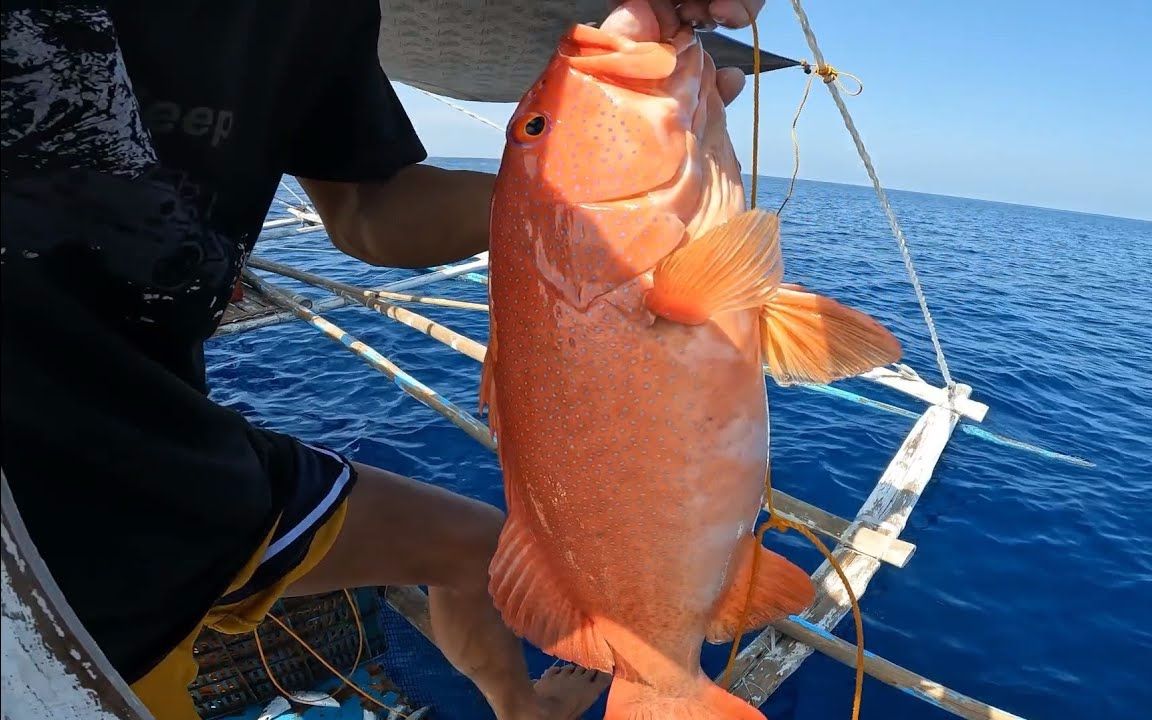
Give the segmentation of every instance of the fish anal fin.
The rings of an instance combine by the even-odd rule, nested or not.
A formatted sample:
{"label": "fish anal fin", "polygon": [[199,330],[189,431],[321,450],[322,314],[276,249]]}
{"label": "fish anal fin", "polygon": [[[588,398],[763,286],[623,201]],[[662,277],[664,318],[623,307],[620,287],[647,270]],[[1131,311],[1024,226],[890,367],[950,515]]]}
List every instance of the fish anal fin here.
{"label": "fish anal fin", "polygon": [[591,619],[572,603],[570,594],[557,581],[554,573],[528,526],[520,521],[518,511],[511,509],[500,538],[498,548],[490,566],[489,592],[504,622],[512,631],[552,656],[589,668],[611,673],[614,666],[612,650]]}
{"label": "fish anal fin", "polygon": [[776,290],[782,276],[782,262],[779,243],[779,223],[777,215],[761,210],[749,210],[693,239],[658,262],[653,270],[653,285],[645,297],[645,306],[653,314],[670,321],[698,326],[721,312],[761,307]]}
{"label": "fish anal fin", "polygon": [[870,316],[827,297],[804,290],[794,285],[781,285],[770,301],[762,307],[760,316],[762,355],[774,380],[783,385],[802,383],[824,384],[849,377],[898,361],[902,354],[901,344],[893,334]]}
{"label": "fish anal fin", "polygon": [[[815,600],[815,589],[808,574],[802,569],[778,554],[760,545],[752,534],[743,539],[734,559],[733,577],[726,592],[718,601],[706,633],[706,639],[713,643],[731,642],[736,634],[747,604],[748,608],[744,624],[744,632],[759,629],[780,618],[800,612]],[[754,588],[749,596],[749,588],[752,581],[753,552],[759,553]]]}

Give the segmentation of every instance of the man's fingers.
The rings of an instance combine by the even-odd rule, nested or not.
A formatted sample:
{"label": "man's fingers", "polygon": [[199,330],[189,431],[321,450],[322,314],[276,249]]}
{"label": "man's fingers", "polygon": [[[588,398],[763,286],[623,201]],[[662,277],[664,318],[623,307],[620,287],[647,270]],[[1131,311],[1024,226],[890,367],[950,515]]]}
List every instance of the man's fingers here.
{"label": "man's fingers", "polygon": [[[668,39],[673,37],[679,29],[681,22],[677,14],[675,0],[643,0],[652,8],[659,25],[661,38]],[[608,0],[608,11],[614,10],[621,5],[635,0]]]}
{"label": "man's fingers", "polygon": [[711,13],[708,0],[684,0],[677,9],[679,20],[699,30],[713,30],[717,24]]}
{"label": "man's fingers", "polygon": [[764,5],[764,0],[712,0],[709,4],[709,11],[712,17],[718,24],[731,28],[741,28],[749,26],[753,18],[759,14]]}
{"label": "man's fingers", "polygon": [[677,13],[674,0],[651,0],[651,4],[659,23],[662,38],[670,38],[674,37],[679,29],[680,23]]}
{"label": "man's fingers", "polygon": [[741,69],[732,67],[718,69],[716,76],[716,82],[717,90],[724,105],[727,106],[740,94],[745,84],[745,75]]}

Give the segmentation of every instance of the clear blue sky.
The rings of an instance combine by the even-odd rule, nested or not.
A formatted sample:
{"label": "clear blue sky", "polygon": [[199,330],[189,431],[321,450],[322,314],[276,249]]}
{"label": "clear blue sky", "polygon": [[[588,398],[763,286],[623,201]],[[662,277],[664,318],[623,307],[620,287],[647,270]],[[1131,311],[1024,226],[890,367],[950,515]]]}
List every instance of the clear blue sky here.
{"label": "clear blue sky", "polygon": [[[848,102],[886,187],[1147,219],[1152,219],[1152,0],[809,0],[804,5],[828,62],[863,78],[865,91]],[[866,185],[868,179],[826,89],[816,86],[800,121],[801,178]],[[503,135],[411,89],[400,85],[398,91],[432,156],[500,157]],[[761,174],[785,176],[791,172],[790,122],[806,77],[797,69],[767,73],[762,81]],[[811,57],[788,0],[769,0],[759,23],[765,48],[793,58]],[[745,171],[750,167],[751,79],[728,113],[730,132]],[[459,103],[503,126],[514,105]],[[749,30],[733,33],[751,43]]]}

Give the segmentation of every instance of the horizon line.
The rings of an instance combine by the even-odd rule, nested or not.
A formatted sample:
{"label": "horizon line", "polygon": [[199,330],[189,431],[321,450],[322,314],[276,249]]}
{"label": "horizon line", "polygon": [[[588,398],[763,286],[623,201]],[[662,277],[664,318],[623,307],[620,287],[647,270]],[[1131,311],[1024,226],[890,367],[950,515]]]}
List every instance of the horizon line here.
{"label": "horizon line", "polygon": [[[1075,214],[1081,215],[1146,223],[1152,223],[1152,215],[1145,217],[1118,215],[1080,210],[984,198],[907,189],[884,185],[884,190],[888,191],[980,202],[985,202],[1024,208]],[[871,184],[843,182],[797,177],[797,181],[844,186],[858,188],[874,189]],[[499,162],[502,158],[496,157],[472,156],[430,156],[427,160],[486,160]],[[786,182],[791,181],[790,177],[760,174],[760,178],[779,180]],[[751,177],[750,173],[741,171],[742,177]]]}

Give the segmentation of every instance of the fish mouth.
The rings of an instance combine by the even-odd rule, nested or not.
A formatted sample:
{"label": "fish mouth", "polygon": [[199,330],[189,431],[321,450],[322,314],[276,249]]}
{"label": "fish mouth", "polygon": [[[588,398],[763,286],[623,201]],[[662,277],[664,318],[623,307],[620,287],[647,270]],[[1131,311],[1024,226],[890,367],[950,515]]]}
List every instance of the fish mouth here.
{"label": "fish mouth", "polygon": [[637,90],[644,90],[644,84],[667,79],[676,71],[678,54],[697,41],[691,28],[683,28],[671,41],[636,41],[619,34],[586,24],[575,25],[558,47],[559,55],[575,70],[596,77],[614,80]]}
{"label": "fish mouth", "polygon": [[[634,15],[641,14],[630,29],[627,23],[614,23],[612,27],[624,29],[619,32],[587,24],[575,25],[560,42],[557,52],[559,59],[573,71],[595,81],[656,101],[644,113],[646,123],[653,123],[662,132],[685,133],[688,146],[676,149],[684,155],[670,173],[638,188],[596,197],[586,197],[579,205],[586,209],[605,209],[687,190],[698,170],[691,137],[701,88],[693,80],[699,77],[703,67],[698,55],[699,46],[695,31],[685,24],[671,39],[662,41],[646,39],[660,37],[655,16],[647,0],[639,0],[639,7],[621,7],[613,13],[629,8]],[[613,96],[615,103],[621,104],[621,96]],[[634,0],[626,5],[637,6]]]}

